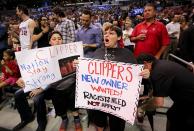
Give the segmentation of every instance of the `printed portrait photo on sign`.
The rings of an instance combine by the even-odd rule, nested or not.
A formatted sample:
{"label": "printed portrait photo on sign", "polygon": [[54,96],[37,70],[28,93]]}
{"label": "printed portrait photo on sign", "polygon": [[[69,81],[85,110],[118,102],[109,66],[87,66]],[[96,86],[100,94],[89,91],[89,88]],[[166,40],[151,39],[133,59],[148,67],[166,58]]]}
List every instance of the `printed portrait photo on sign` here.
{"label": "printed portrait photo on sign", "polygon": [[73,61],[79,57],[80,57],[79,54],[78,56],[74,56],[66,58],[61,59],[58,61],[59,63],[60,70],[62,78],[63,78],[68,75],[73,73],[77,70],[76,69],[73,65]]}

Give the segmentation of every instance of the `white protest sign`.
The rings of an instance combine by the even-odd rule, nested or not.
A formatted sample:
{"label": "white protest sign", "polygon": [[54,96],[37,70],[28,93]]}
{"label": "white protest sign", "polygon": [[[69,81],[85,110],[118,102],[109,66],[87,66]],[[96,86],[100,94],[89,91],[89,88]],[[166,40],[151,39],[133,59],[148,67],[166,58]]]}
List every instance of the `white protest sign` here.
{"label": "white protest sign", "polygon": [[75,107],[82,108],[100,110],[104,112],[109,113],[123,119],[131,124],[134,124],[137,108],[138,101],[142,78],[139,74],[143,69],[143,65],[132,64],[124,63],[120,63],[111,61],[97,60],[84,58],[80,58],[79,63],[77,67],[76,76],[77,79],[76,84],[76,88]]}
{"label": "white protest sign", "polygon": [[73,60],[79,56],[83,57],[83,47],[82,42],[74,42],[76,43],[65,44],[48,47],[29,50],[25,50],[20,52],[16,52],[16,57],[22,77],[25,83],[25,87],[24,92],[30,91],[35,88],[44,87],[49,84],[57,81],[61,79],[65,76],[73,72],[75,72],[75,70],[73,67]]}

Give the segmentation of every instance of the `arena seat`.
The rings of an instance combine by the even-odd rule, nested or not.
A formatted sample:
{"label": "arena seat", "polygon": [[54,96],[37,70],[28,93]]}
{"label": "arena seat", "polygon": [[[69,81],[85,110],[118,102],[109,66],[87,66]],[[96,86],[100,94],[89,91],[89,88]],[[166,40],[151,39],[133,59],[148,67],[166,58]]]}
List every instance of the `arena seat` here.
{"label": "arena seat", "polygon": [[3,94],[5,98],[0,105],[0,111],[4,106],[9,105],[11,105],[9,106],[15,109],[15,108],[14,93],[20,88],[17,86],[6,86],[8,87],[3,88]]}

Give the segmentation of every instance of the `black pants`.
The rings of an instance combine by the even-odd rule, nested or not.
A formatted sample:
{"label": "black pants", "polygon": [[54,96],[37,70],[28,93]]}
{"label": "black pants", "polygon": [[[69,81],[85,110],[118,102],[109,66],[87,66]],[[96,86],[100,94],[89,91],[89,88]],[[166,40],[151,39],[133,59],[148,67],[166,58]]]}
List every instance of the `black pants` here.
{"label": "black pants", "polygon": [[53,88],[50,88],[46,90],[44,94],[46,99],[50,97],[54,106],[56,114],[56,115],[61,116],[62,116],[67,113],[67,111],[68,109],[72,111],[76,111],[78,109],[75,109],[75,84],[72,85],[72,86],[67,89],[63,90],[57,90]]}
{"label": "black pants", "polygon": [[95,125],[99,127],[105,128],[107,125],[107,117],[109,117],[109,123],[110,131],[124,131],[125,127],[125,121],[117,117],[110,114],[105,113],[100,111],[94,110],[90,110],[90,112],[91,112],[93,116],[92,115],[93,119],[92,117],[93,120],[92,120]]}
{"label": "black pants", "polygon": [[190,105],[180,104],[173,104],[173,106],[168,110],[167,114],[168,122],[167,126],[167,131],[190,131],[194,130],[194,107]]}
{"label": "black pants", "polygon": [[18,89],[20,90],[16,91],[15,96],[15,105],[20,115],[20,117],[22,121],[26,121],[30,119],[30,117],[31,119],[33,115],[31,109],[27,100],[27,96],[29,95],[29,91],[28,93],[24,93],[23,89]]}
{"label": "black pants", "polygon": [[38,125],[41,125],[39,126],[44,125],[42,126],[46,125],[47,121],[47,116],[46,118],[47,114],[47,111],[46,106],[45,99],[48,100],[52,99],[51,98],[51,95],[44,93],[47,91],[42,92],[42,93],[38,95],[33,98],[35,106],[37,113],[37,121]]}
{"label": "black pants", "polygon": [[[33,98],[36,110],[37,110],[37,121],[39,125],[45,124],[47,121],[46,113],[47,114],[45,99],[46,100],[52,100],[52,102],[54,106],[56,114],[56,115],[61,116],[66,115],[68,109],[69,109],[73,111],[78,110],[74,108],[75,102],[75,84],[71,85],[73,86],[65,90],[57,90],[53,88],[46,89],[45,91],[38,95]],[[27,96],[29,95],[29,92],[25,94],[22,88],[15,93],[15,97],[16,107],[20,115],[22,121],[23,120],[27,120],[33,116],[31,109],[27,100]]]}
{"label": "black pants", "polygon": [[35,97],[34,100],[36,105],[37,113],[37,121],[39,125],[42,125],[46,123],[47,122],[46,113],[46,108],[45,99],[48,100],[52,100],[52,102],[54,106],[56,115],[59,116],[63,116],[67,114],[67,110],[70,109],[68,110],[74,111],[78,109],[75,109],[75,84],[72,85],[72,86],[67,89],[63,90],[56,90],[56,89],[51,87],[51,88],[46,89],[43,93]]}
{"label": "black pants", "polygon": [[[27,100],[27,95],[28,97],[29,93],[30,92],[24,93],[23,89],[18,90],[15,94],[15,101],[16,107],[20,115],[22,121],[26,121],[31,118],[33,117],[33,113],[32,113],[31,109]],[[38,125],[45,125],[47,123],[47,119],[46,115],[47,113],[45,99],[51,99],[50,96],[51,95],[45,95],[45,92],[42,92],[42,93],[34,97],[33,98],[34,103],[37,113],[37,119]]]}

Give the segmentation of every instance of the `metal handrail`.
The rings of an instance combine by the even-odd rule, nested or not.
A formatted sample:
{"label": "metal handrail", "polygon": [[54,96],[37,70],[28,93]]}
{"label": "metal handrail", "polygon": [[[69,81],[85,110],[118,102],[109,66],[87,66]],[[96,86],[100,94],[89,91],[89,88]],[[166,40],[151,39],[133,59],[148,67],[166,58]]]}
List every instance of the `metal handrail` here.
{"label": "metal handrail", "polygon": [[175,59],[178,60],[188,66],[192,68],[193,74],[194,72],[194,64],[190,62],[186,61],[183,59],[171,53],[168,55],[168,59],[169,59],[169,55],[170,56]]}

